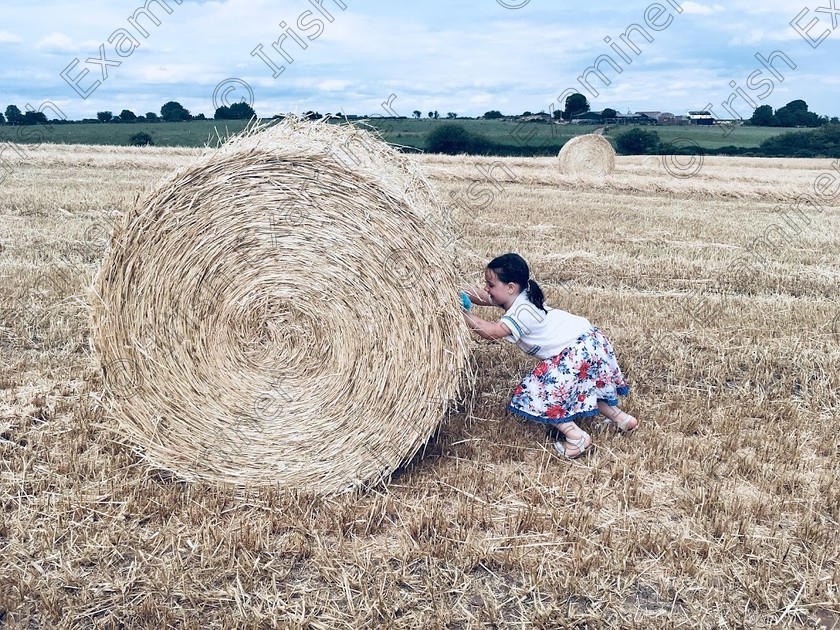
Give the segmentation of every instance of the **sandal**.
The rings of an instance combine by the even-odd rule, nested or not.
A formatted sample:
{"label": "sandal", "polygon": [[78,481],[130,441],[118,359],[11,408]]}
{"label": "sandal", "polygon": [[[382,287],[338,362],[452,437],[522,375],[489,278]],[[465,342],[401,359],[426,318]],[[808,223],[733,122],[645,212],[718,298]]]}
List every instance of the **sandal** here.
{"label": "sandal", "polygon": [[[561,457],[572,460],[577,459],[587,454],[594,449],[590,435],[583,431],[583,435],[577,439],[571,439],[561,440],[554,443],[554,448]],[[568,442],[569,446],[577,448],[577,452],[571,455],[567,454],[567,446],[564,442]]]}
{"label": "sandal", "polygon": [[638,428],[639,422],[635,417],[623,411],[620,411],[616,418],[624,417],[622,421],[613,420],[619,431],[629,435]]}

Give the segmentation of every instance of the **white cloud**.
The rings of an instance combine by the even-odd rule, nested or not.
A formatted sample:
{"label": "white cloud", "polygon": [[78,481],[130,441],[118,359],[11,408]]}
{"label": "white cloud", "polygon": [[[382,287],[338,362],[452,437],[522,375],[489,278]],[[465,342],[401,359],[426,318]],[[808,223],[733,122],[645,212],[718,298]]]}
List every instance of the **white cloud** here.
{"label": "white cloud", "polygon": [[36,43],[35,48],[47,51],[45,52],[67,53],[89,52],[97,49],[101,42],[91,40],[79,42],[74,40],[64,33],[56,32],[52,32],[41,39]]}
{"label": "white cloud", "polygon": [[356,84],[355,82],[337,79],[330,79],[316,83],[315,88],[321,91],[328,92],[343,91]]}
{"label": "white cloud", "polygon": [[790,0],[761,0],[759,3],[754,0],[733,0],[732,12],[761,15],[760,14],[778,13],[788,17],[788,20],[793,19],[805,4],[798,6]]}
{"label": "white cloud", "polygon": [[5,31],[0,31],[0,44],[7,43],[17,43],[23,41],[22,38],[12,33]]}
{"label": "white cloud", "polygon": [[708,15],[718,13],[725,11],[724,7],[718,4],[712,5],[706,5],[691,1],[687,1],[682,3],[683,12],[687,14],[693,14]]}
{"label": "white cloud", "polygon": [[138,64],[123,72],[129,74],[132,82],[147,84],[168,84],[188,83],[193,85],[206,83],[206,78],[214,75],[212,66],[200,64],[178,63],[169,63],[164,60],[161,65]]}
{"label": "white cloud", "polygon": [[779,30],[751,29],[747,32],[732,38],[728,43],[732,46],[747,46],[754,47],[763,43],[789,41],[798,40],[800,37],[796,32],[789,28]]}
{"label": "white cloud", "polygon": [[40,48],[54,50],[69,50],[73,44],[73,40],[68,36],[62,33],[53,32],[49,34],[36,43],[36,48]]}

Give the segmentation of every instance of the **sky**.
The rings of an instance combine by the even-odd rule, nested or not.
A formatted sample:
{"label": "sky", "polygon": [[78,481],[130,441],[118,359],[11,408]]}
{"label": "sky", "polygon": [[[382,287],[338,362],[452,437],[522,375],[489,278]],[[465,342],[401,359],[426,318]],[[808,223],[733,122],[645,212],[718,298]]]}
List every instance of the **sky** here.
{"label": "sky", "polygon": [[709,3],[677,0],[574,3],[574,8],[555,0],[427,0],[423,2],[368,0],[151,0],[95,0],[20,2],[5,1],[0,22],[0,113],[9,104],[45,112],[48,118],[95,118],[97,111],[160,112],[161,104],[175,99],[194,114],[213,116],[216,107],[246,100],[261,116],[313,110],[341,114],[411,116],[414,110],[477,116],[491,109],[511,114],[562,109],[566,95],[576,91],[586,95],[593,110],[685,112],[710,108],[717,118],[749,118],[757,105],[781,106],[801,98],[819,115],[840,116],[840,0],[723,0]]}

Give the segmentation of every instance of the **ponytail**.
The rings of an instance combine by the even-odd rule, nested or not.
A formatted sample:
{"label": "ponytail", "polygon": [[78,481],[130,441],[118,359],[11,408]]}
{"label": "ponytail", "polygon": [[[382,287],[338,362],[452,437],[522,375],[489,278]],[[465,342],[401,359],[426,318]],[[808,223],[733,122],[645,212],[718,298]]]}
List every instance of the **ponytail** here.
{"label": "ponytail", "polygon": [[529,278],[527,285],[527,296],[530,302],[534,304],[539,309],[547,313],[547,311],[544,307],[544,296],[543,292],[537,283],[533,280]]}

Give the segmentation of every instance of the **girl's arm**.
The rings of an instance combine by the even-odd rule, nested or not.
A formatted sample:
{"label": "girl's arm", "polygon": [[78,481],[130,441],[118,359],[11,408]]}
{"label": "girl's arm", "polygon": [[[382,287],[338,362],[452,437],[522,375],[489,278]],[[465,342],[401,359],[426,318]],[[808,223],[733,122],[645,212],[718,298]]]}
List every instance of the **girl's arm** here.
{"label": "girl's arm", "polygon": [[489,322],[464,310],[463,314],[465,321],[470,329],[476,332],[480,337],[490,340],[497,340],[508,336],[512,333],[504,324],[497,322]]}
{"label": "girl's arm", "polygon": [[466,293],[473,304],[480,306],[492,306],[494,305],[488,293],[481,288],[465,287],[460,289]]}

